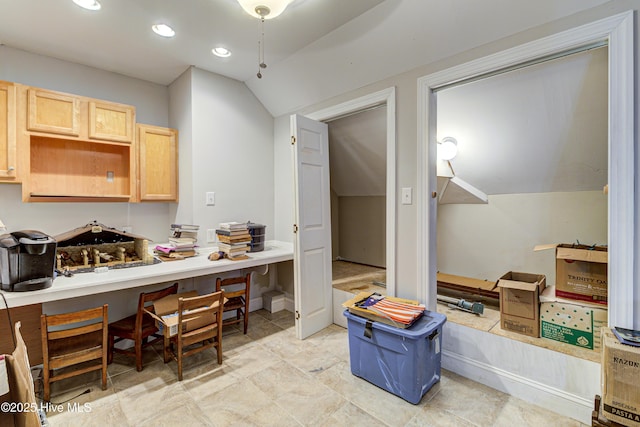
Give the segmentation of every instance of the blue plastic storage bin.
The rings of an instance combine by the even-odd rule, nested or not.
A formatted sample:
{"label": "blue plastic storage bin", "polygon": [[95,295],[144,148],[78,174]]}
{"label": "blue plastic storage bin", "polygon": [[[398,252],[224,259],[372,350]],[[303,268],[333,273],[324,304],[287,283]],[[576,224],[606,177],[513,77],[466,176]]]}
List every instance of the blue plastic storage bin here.
{"label": "blue plastic storage bin", "polygon": [[401,329],[355,315],[345,309],[344,314],[348,321],[348,331],[351,373],[362,378],[383,389],[396,395],[413,404],[419,403],[423,395],[440,379],[441,367],[441,352],[442,328],[446,320],[446,315],[426,310],[424,315],[409,328]]}

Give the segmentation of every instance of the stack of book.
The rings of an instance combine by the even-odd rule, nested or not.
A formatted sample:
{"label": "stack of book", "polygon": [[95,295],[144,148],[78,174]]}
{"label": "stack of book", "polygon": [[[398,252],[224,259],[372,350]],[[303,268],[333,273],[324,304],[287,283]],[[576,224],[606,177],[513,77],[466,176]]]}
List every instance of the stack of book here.
{"label": "stack of book", "polygon": [[199,229],[199,225],[187,224],[171,224],[168,240],[168,244],[160,244],[155,247],[155,253],[163,258],[179,259],[196,255],[197,241],[197,234]]}
{"label": "stack of book", "polygon": [[194,250],[196,246],[199,227],[199,225],[187,224],[171,224],[169,239],[169,241],[174,247],[182,249],[189,249]]}
{"label": "stack of book", "polygon": [[246,253],[250,250],[251,236],[246,223],[232,222],[228,222],[224,223],[220,223],[219,227],[216,231],[217,238],[219,242],[218,247],[219,251],[224,252],[227,258],[232,259],[242,259],[246,258]]}

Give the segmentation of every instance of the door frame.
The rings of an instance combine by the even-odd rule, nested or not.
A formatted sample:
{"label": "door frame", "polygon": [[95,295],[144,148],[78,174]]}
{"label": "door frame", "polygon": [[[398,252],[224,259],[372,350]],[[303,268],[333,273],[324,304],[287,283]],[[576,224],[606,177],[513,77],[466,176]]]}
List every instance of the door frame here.
{"label": "door frame", "polygon": [[386,290],[387,296],[395,296],[396,270],[396,113],[395,86],[385,89],[304,115],[309,118],[319,121],[326,121],[379,105],[386,104],[387,111],[386,122],[386,214]]}
{"label": "door frame", "polygon": [[436,129],[437,105],[435,92],[438,88],[542,58],[603,41],[607,43],[609,51],[609,76],[608,147],[609,152],[608,175],[609,193],[608,220],[609,259],[608,282],[618,286],[609,286],[609,325],[634,328],[634,315],[638,317],[638,308],[634,308],[634,272],[638,267],[634,251],[636,238],[634,213],[636,197],[634,187],[635,173],[634,130],[634,24],[633,11],[628,11],[553,35],[423,77],[418,79],[418,182],[417,186],[418,204],[418,258],[419,298],[426,301],[429,309],[435,310],[437,294],[436,270],[436,191]]}

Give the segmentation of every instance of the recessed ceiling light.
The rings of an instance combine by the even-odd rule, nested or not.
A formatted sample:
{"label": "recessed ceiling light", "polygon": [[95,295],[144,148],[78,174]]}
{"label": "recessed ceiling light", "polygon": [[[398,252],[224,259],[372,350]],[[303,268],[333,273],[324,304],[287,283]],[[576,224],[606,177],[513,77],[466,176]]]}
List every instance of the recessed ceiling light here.
{"label": "recessed ceiling light", "polygon": [[155,24],[152,26],[152,30],[157,34],[163,37],[174,37],[175,35],[175,31],[169,26],[165,24]]}
{"label": "recessed ceiling light", "polygon": [[231,51],[223,47],[217,47],[212,49],[212,53],[217,56],[222,57],[228,57],[231,55]]}
{"label": "recessed ceiling light", "polygon": [[74,3],[79,6],[88,10],[99,10],[101,9],[101,5],[98,0],[73,0]]}

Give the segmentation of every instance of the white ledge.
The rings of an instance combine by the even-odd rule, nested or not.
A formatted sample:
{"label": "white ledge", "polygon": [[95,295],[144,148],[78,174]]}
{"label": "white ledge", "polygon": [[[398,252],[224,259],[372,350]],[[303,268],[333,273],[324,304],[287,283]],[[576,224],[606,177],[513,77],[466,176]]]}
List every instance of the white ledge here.
{"label": "white ledge", "polygon": [[144,286],[152,284],[255,267],[286,261],[293,259],[293,244],[279,241],[266,241],[264,251],[248,253],[249,259],[236,261],[225,259],[210,261],[207,256],[216,248],[199,248],[199,255],[181,260],[171,261],[145,266],[111,269],[103,273],[78,273],[71,277],[57,277],[50,288],[36,291],[18,292],[11,292],[1,291],[4,295],[9,308],[79,297],[101,293]]}

